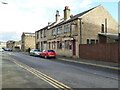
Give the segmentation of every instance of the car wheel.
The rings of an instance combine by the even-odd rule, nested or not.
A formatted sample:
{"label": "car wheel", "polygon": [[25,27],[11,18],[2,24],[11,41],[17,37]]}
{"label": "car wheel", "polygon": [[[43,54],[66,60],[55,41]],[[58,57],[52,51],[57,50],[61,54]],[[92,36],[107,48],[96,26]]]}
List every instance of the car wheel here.
{"label": "car wheel", "polygon": [[45,54],[45,59],[47,59],[48,58]]}

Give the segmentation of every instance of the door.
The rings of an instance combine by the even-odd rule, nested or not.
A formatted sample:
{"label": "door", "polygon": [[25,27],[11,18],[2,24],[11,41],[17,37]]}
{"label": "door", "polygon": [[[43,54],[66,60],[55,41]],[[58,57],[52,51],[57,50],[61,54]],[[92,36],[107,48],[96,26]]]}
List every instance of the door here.
{"label": "door", "polygon": [[76,40],[73,40],[73,56],[76,56]]}

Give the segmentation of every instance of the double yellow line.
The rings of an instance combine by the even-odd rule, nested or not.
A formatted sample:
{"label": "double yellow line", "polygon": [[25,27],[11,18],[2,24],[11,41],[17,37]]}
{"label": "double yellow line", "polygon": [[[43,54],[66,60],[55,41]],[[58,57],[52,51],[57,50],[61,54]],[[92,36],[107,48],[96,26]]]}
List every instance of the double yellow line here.
{"label": "double yellow line", "polygon": [[118,70],[120,70],[120,68],[116,67],[109,66],[96,64],[83,62],[70,60],[61,58],[58,58],[58,59],[63,61],[76,63],[88,65],[99,67],[111,69]]}
{"label": "double yellow line", "polygon": [[27,70],[35,75],[43,80],[47,82],[51,85],[56,88],[60,89],[64,90],[62,89],[67,90],[74,90],[70,87],[69,87],[66,85],[52,78],[37,70],[36,70],[33,68],[29,66],[18,61],[13,58],[10,60],[12,61],[21,67]]}

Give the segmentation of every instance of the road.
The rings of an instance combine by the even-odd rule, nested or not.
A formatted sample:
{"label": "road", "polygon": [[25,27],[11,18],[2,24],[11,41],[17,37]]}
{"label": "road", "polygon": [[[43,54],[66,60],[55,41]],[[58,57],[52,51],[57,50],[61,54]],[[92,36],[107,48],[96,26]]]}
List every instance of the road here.
{"label": "road", "polygon": [[[26,67],[28,67],[28,69],[26,70],[30,71],[29,67],[30,68],[32,68],[31,70],[37,74],[34,75],[40,75],[40,73],[44,74],[59,82],[69,87],[74,88],[118,88],[118,70],[114,70],[106,68],[97,67],[88,65],[74,63],[66,62],[55,59],[45,59],[43,58],[30,56],[26,54],[19,52],[8,52],[4,54],[10,55],[9,56],[10,58],[17,62],[21,63]],[[35,71],[36,69],[36,73]],[[28,66],[25,66],[26,65]]]}

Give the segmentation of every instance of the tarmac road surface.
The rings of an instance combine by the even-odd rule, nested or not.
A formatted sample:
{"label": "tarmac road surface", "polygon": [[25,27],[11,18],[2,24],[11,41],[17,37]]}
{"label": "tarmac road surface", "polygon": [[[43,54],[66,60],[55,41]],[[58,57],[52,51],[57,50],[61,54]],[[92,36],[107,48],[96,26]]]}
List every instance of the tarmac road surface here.
{"label": "tarmac road surface", "polygon": [[[111,69],[98,67],[81,64],[69,63],[55,59],[45,59],[43,58],[30,56],[26,54],[24,54],[20,52],[5,52],[4,55],[8,56],[12,60],[16,62],[17,64],[20,63],[22,63],[18,65],[23,65],[24,68],[26,68],[26,70],[31,71],[26,73],[28,73],[33,72],[38,75],[40,75],[40,73],[47,75],[46,77],[49,77],[56,80],[63,84],[67,87],[74,88],[118,88],[118,70],[113,70]],[[44,84],[42,83],[48,83],[44,81],[43,81],[40,83],[39,83],[39,79],[37,77],[33,77],[37,79],[35,80],[37,83],[38,84],[42,84],[42,85],[37,85],[41,87]],[[19,74],[22,76],[26,76],[24,77],[30,78],[34,76],[30,76],[24,75],[26,71],[24,70],[23,69],[23,74]],[[35,82],[32,83],[32,80],[30,80],[29,83],[25,84],[29,86],[34,85]],[[55,87],[50,85],[46,84],[45,87]],[[6,59],[4,57],[3,59],[3,64],[5,64],[4,60]],[[12,63],[8,60],[5,61],[7,61],[6,63],[8,62]],[[7,79],[5,78],[3,78],[3,81]],[[15,63],[13,63],[13,67],[12,68],[14,67]],[[7,68],[4,68],[3,71],[3,73],[5,69]],[[58,86],[56,85],[58,88],[59,86],[58,84]],[[61,88],[62,86],[62,85],[60,86]],[[18,69],[17,71],[19,71]],[[16,76],[18,76],[17,74]],[[21,84],[20,82],[19,84]],[[4,84],[5,86],[5,83]],[[15,86],[15,83],[14,84]]]}

